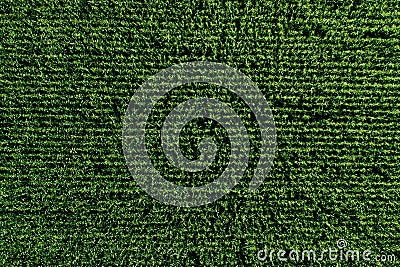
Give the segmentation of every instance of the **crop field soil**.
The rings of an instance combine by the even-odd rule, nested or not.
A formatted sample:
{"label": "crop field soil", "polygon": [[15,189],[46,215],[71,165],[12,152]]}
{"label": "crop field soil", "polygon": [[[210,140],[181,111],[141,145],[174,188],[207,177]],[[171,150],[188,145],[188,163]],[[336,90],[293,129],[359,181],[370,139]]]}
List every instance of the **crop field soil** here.
{"label": "crop field soil", "polygon": [[[0,0],[0,266],[282,266],[398,266],[400,259],[400,168],[400,2],[396,0],[312,1],[146,1]],[[198,118],[185,125],[180,134],[180,150],[190,161],[200,157],[199,144],[204,137],[212,137],[217,147],[215,160],[205,171],[190,173],[179,170],[166,159],[160,140],[160,130],[170,111],[180,103],[194,97],[216,98],[230,105],[239,115],[246,127],[250,143],[249,162],[239,183],[226,195],[214,202],[199,207],[178,207],[155,200],[140,187],[128,169],[122,148],[122,131],[125,113],[132,97],[140,86],[159,71],[177,64],[193,61],[218,62],[239,70],[257,85],[271,109],[276,127],[276,146],[275,157],[269,173],[255,192],[248,189],[260,155],[260,132],[257,121],[247,105],[231,91],[212,84],[196,83],[186,84],[172,90],[157,102],[146,125],[146,147],[154,167],[167,180],[183,186],[205,185],[219,177],[228,164],[231,146],[227,131],[217,122],[208,118]],[[322,250],[339,249],[360,250],[360,259],[332,259],[290,258],[289,251],[315,251],[319,258]],[[370,261],[363,260],[363,252],[370,250]]]}

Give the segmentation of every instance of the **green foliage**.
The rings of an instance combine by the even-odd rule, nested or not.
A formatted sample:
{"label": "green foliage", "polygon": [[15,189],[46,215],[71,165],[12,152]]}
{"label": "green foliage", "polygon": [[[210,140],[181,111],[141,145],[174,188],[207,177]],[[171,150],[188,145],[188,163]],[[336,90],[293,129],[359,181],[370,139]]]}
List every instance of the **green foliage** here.
{"label": "green foliage", "polygon": [[[398,1],[182,1],[178,3],[159,1],[47,1],[0,1],[0,264],[5,266],[30,265],[127,266],[252,266],[264,264],[256,258],[259,249],[323,249],[336,246],[337,239],[346,238],[350,248],[400,254],[399,210],[400,206],[399,129],[400,118],[399,89],[400,26]],[[257,125],[245,105],[228,92],[209,85],[189,85],[165,97],[149,122],[148,145],[153,145],[151,157],[160,170],[172,181],[186,185],[207,183],[225,167],[230,146],[223,129],[213,121],[199,119],[185,127],[182,137],[182,150],[189,159],[199,156],[196,144],[203,136],[214,136],[219,145],[218,160],[206,173],[189,176],[168,166],[157,142],[157,130],[171,107],[191,95],[206,94],[226,100],[241,114],[251,137],[252,158],[246,176],[232,192],[216,202],[199,208],[179,208],[156,202],[137,186],[126,168],[121,146],[121,131],[124,112],[136,88],[157,71],[178,63],[197,60],[206,60],[224,63],[243,72],[256,83],[265,96],[273,112],[277,129],[277,153],[271,172],[257,192],[249,192],[247,188],[259,151]]]}

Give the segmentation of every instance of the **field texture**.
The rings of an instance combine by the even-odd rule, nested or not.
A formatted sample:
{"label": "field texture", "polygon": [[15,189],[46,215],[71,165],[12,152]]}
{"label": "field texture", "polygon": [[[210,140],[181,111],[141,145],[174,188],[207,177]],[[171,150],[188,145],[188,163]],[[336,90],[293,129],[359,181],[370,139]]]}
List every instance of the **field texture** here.
{"label": "field texture", "polygon": [[[400,266],[400,135],[400,1],[393,1],[181,1],[175,4],[164,1],[0,1],[0,264],[6,266],[56,266],[61,265],[84,266],[277,266],[282,264],[275,255],[272,262],[258,259],[259,250],[321,250],[337,248],[336,240],[345,239],[350,249],[397,256],[397,262],[355,262],[360,266]],[[196,208],[183,208],[166,205],[153,199],[138,186],[127,168],[122,150],[121,137],[125,111],[132,96],[141,84],[160,70],[178,63],[202,60],[219,62],[240,70],[255,82],[264,95],[273,112],[277,131],[277,150],[271,172],[256,192],[247,190],[259,155],[259,133],[255,119],[243,101],[230,92],[217,86],[193,84],[174,89],[157,104],[148,122],[147,143],[154,166],[169,180],[184,186],[205,184],[217,178],[228,162],[230,143],[225,130],[213,120],[199,118],[186,125],[181,136],[181,148],[185,156],[195,160],[199,155],[198,144],[202,137],[212,136],[218,144],[217,160],[203,173],[188,174],[175,169],[164,156],[159,139],[159,129],[172,107],[194,96],[215,97],[231,105],[243,119],[251,140],[251,158],[243,179],[231,192],[216,202]],[[286,266],[349,266],[353,264],[345,261],[297,262],[286,262]]]}

